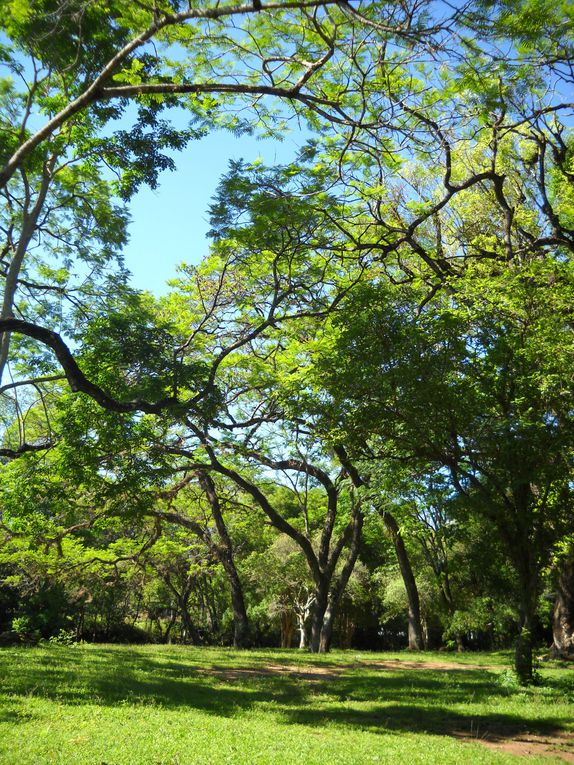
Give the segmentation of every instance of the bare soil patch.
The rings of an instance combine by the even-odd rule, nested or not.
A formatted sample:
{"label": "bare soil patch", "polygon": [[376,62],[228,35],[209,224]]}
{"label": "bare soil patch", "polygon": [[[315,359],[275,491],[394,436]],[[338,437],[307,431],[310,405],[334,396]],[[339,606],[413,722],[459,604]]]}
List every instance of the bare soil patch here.
{"label": "bare soil patch", "polygon": [[464,664],[443,661],[438,662],[419,660],[397,660],[369,660],[340,665],[323,664],[317,665],[275,664],[271,663],[255,667],[228,667],[215,665],[211,667],[196,669],[202,674],[211,674],[221,679],[227,679],[231,680],[252,677],[259,677],[287,675],[295,678],[312,680],[333,678],[338,677],[346,671],[364,668],[371,668],[381,670],[409,670],[462,671],[491,670],[502,669],[499,665],[484,665]]}
{"label": "bare soil patch", "polygon": [[532,734],[527,734],[511,737],[497,736],[491,735],[487,738],[471,738],[467,736],[454,736],[460,740],[472,743],[477,743],[495,751],[506,752],[510,754],[527,757],[533,756],[558,758],[568,763],[574,763],[574,742],[571,735],[565,734],[544,735]]}
{"label": "bare soil patch", "polygon": [[252,678],[276,676],[287,676],[307,680],[313,680],[334,678],[340,676],[345,669],[330,665],[322,666],[308,666],[281,664],[267,664],[259,667],[233,667],[213,666],[209,668],[203,668],[196,670],[203,674],[210,674],[224,680],[235,680],[243,678]]}
{"label": "bare soil patch", "polygon": [[367,667],[372,667],[382,669],[393,669],[430,670],[445,671],[462,670],[460,671],[474,670],[499,670],[504,668],[499,665],[490,665],[464,664],[453,662],[442,661],[438,662],[419,660],[408,660],[396,659],[398,660],[368,661],[364,661],[350,666],[350,668]]}

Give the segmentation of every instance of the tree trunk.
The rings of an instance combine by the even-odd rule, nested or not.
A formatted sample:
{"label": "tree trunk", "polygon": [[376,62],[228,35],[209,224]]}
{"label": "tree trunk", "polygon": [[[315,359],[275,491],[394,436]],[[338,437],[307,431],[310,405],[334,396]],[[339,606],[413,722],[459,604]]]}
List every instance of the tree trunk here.
{"label": "tree trunk", "polygon": [[329,652],[331,645],[334,620],[334,607],[330,604],[326,609],[320,634],[319,649],[319,653],[325,653]]}
{"label": "tree trunk", "polygon": [[164,640],[169,644],[171,644],[171,632],[176,622],[177,617],[177,613],[176,609],[171,609],[170,619],[166,628],[164,636]]}
{"label": "tree trunk", "polygon": [[293,637],[295,630],[294,615],[292,611],[282,611],[280,617],[281,615],[281,648],[291,648]]}
{"label": "tree trunk", "polygon": [[420,609],[420,601],[416,582],[405,545],[396,520],[388,511],[379,511],[392,538],[408,600],[408,646],[410,650],[424,650],[424,643]]}
{"label": "tree trunk", "polygon": [[334,620],[337,613],[341,599],[353,570],[359,553],[363,521],[363,516],[358,506],[354,507],[353,529],[348,558],[345,563],[330,592],[321,630],[319,648],[319,652],[325,653],[330,650]]}
{"label": "tree trunk", "polygon": [[574,661],[574,556],[560,564],[559,575],[553,618],[553,639],[552,652],[554,656],[572,661]]}
{"label": "tree trunk", "polygon": [[249,624],[245,604],[242,587],[230,550],[226,550],[222,552],[220,559],[226,573],[230,588],[234,625],[234,639],[233,644],[235,648],[244,648],[248,647],[249,641]]}
{"label": "tree trunk", "polygon": [[532,638],[533,614],[524,614],[522,618],[522,622],[516,644],[515,653],[515,670],[519,680],[520,684],[525,685],[532,683],[533,679],[533,643]]}
{"label": "tree trunk", "polygon": [[307,645],[307,622],[312,610],[314,602],[314,596],[307,594],[306,602],[298,601],[296,603],[295,613],[297,618],[297,628],[300,634],[299,643],[299,649],[304,649]]}
{"label": "tree trunk", "polygon": [[300,633],[299,645],[299,649],[305,649],[307,646],[307,642],[306,625],[303,619],[299,618],[299,624],[298,628]]}
{"label": "tree trunk", "polygon": [[533,632],[536,611],[538,590],[537,585],[537,578],[527,565],[529,556],[525,556],[519,571],[520,599],[520,613],[519,633],[517,639],[515,653],[515,670],[521,685],[527,685],[533,683]]}
{"label": "tree trunk", "polygon": [[198,480],[208,499],[221,544],[215,546],[214,550],[225,571],[230,587],[234,625],[234,639],[233,644],[235,648],[246,648],[249,643],[249,624],[241,582],[234,561],[232,542],[227,530],[214,482],[208,474],[201,473]]}
{"label": "tree trunk", "polygon": [[[420,602],[418,590],[407,552],[396,519],[392,515],[382,508],[377,508],[392,539],[395,549],[408,600],[408,644],[410,650],[424,650],[423,632],[421,623]],[[364,479],[349,458],[343,446],[335,447],[335,452],[348,473],[355,487],[368,486],[368,480]]]}
{"label": "tree trunk", "polygon": [[[196,645],[199,641],[199,637],[196,629],[191,619],[188,608],[188,599],[185,597],[178,597],[178,606],[182,621],[184,642],[190,642]],[[167,639],[167,632],[163,639]]]}
{"label": "tree trunk", "polygon": [[[57,158],[53,155],[44,165],[41,183],[36,201],[31,211],[25,208],[23,212],[23,224],[16,250],[6,270],[4,290],[0,312],[0,319],[13,318],[14,306],[18,285],[18,281],[29,246],[36,229],[52,179],[52,174]],[[9,332],[0,334],[0,383],[3,376],[8,359],[11,337]]]}
{"label": "tree trunk", "polygon": [[311,627],[311,634],[309,644],[309,650],[312,654],[321,652],[321,634],[323,627],[323,623],[328,603],[328,583],[324,578],[317,586],[315,593],[315,601],[313,611]]}
{"label": "tree trunk", "polygon": [[507,539],[513,554],[513,561],[517,574],[520,591],[519,598],[519,632],[516,643],[515,656],[515,671],[521,685],[530,685],[533,681],[533,642],[536,611],[538,601],[540,566],[539,555],[541,544],[533,530],[535,519],[532,512],[533,505],[530,486],[520,485],[515,489],[516,520],[512,538]]}

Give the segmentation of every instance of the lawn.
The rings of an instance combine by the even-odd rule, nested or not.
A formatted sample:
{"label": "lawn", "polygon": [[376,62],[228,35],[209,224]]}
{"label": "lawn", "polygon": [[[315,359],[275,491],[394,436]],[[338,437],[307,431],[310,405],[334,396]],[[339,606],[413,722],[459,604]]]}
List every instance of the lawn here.
{"label": "lawn", "polygon": [[73,647],[0,649],[0,764],[11,765],[330,765],[382,763],[422,763],[429,764],[574,762],[574,669],[556,665],[541,669],[541,685],[524,690],[516,688],[508,671],[508,654],[373,654],[337,651],[327,656],[313,656],[295,651],[250,651],[185,647],[79,645]]}

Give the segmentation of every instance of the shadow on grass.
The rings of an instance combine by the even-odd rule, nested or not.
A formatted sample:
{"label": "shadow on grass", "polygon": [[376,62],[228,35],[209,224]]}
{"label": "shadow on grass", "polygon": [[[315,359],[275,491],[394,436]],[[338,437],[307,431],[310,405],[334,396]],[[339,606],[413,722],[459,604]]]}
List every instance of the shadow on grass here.
{"label": "shadow on grass", "polygon": [[0,653],[0,690],[13,699],[34,696],[71,704],[93,704],[104,706],[123,704],[157,705],[166,708],[188,707],[223,716],[232,716],[239,711],[270,700],[280,704],[302,704],[306,694],[303,684],[287,677],[243,677],[229,681],[221,677],[223,668],[211,675],[209,666],[204,667],[181,661],[156,661],[153,657],[133,651],[100,648],[87,651],[57,649],[53,652],[35,653],[31,648],[20,665],[12,667],[4,663],[5,656]]}
{"label": "shadow on grass", "polygon": [[466,670],[435,673],[431,670],[398,670],[390,672],[364,672],[359,675],[345,675],[329,683],[329,694],[343,702],[350,701],[369,702],[382,700],[404,702],[421,701],[455,703],[472,701],[477,702],[483,701],[497,694],[504,695],[494,679],[482,670],[471,673]]}
{"label": "shadow on grass", "polygon": [[[122,648],[92,648],[88,649],[59,649],[18,653],[18,662],[11,664],[9,654],[0,653],[0,688],[15,702],[25,696],[35,696],[73,705],[92,704],[101,706],[132,705],[156,705],[166,709],[188,708],[223,717],[231,717],[256,709],[277,716],[287,724],[315,727],[331,726],[385,733],[391,731],[492,738],[515,737],[525,732],[552,735],[564,730],[563,722],[550,716],[532,722],[508,713],[476,714],[470,709],[467,714],[448,706],[469,702],[484,703],[508,696],[488,670],[392,670],[358,669],[331,662],[317,665],[328,672],[310,678],[306,671],[310,665],[301,665],[301,671],[291,672],[293,660],[266,657],[260,661],[248,654],[231,656],[227,666],[223,656],[205,653],[205,663],[200,663],[197,652],[189,657],[180,652],[162,654]],[[0,710],[0,722],[20,722],[18,713]]]}
{"label": "shadow on grass", "polygon": [[20,723],[29,721],[33,716],[29,714],[23,716],[17,709],[12,709],[0,708],[0,723],[4,723],[12,725]]}
{"label": "shadow on grass", "polygon": [[434,735],[445,735],[463,738],[478,738],[493,740],[518,737],[527,732],[539,735],[550,736],[556,735],[564,731],[564,726],[562,721],[550,717],[529,721],[519,716],[507,713],[477,714],[471,712],[467,714],[456,712],[445,706],[402,705],[386,704],[363,710],[344,708],[323,710],[311,707],[288,710],[285,716],[285,722],[292,724],[322,727],[326,725],[345,728],[351,727],[371,732],[423,733]]}

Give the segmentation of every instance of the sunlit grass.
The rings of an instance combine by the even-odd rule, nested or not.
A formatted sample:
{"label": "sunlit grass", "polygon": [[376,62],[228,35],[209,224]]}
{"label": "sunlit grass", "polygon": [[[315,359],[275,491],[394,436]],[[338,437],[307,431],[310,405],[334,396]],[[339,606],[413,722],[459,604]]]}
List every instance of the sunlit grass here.
{"label": "sunlit grass", "polygon": [[[251,651],[158,646],[85,646],[0,650],[0,764],[9,765],[218,765],[222,764],[319,765],[362,763],[525,763],[523,758],[485,748],[471,739],[520,736],[526,732],[548,737],[556,750],[556,736],[574,731],[574,672],[570,669],[542,669],[542,685],[520,691],[503,672],[510,662],[507,654],[424,655],[339,653],[319,657],[295,651]],[[560,762],[552,752],[549,757],[530,757],[528,762]],[[435,668],[411,667],[418,660],[437,662]],[[460,669],[440,668],[443,663],[459,662]],[[406,668],[379,664],[398,659]]]}

